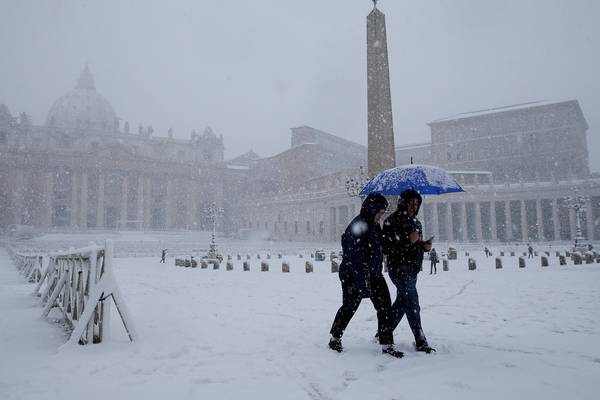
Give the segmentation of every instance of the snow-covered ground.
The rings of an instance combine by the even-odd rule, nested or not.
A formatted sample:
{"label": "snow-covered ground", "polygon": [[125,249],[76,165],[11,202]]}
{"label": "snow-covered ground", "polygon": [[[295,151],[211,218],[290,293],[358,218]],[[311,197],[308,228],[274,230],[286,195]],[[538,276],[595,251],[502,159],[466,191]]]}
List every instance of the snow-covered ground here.
{"label": "snow-covered ground", "polygon": [[[430,343],[439,351],[431,356],[414,352],[407,322],[403,321],[395,333],[396,344],[406,355],[400,361],[380,354],[380,347],[372,341],[376,328],[375,312],[369,300],[364,301],[344,336],[345,353],[337,354],[327,349],[328,333],[335,313],[341,302],[341,290],[337,275],[329,272],[330,262],[314,262],[315,273],[306,275],[303,262],[292,250],[284,258],[291,263],[291,274],[281,273],[281,259],[270,259],[270,272],[261,272],[256,249],[249,245],[238,252],[252,254],[251,271],[242,272],[242,261],[234,260],[234,271],[175,267],[171,257],[162,265],[157,257],[115,259],[115,274],[133,317],[141,341],[130,344],[116,320],[112,323],[112,341],[97,345],[60,348],[67,339],[59,325],[39,319],[41,310],[29,294],[33,286],[25,282],[0,248],[0,399],[315,399],[596,399],[600,394],[600,264],[558,266],[558,258],[550,257],[551,267],[541,268],[539,258],[528,260],[527,268],[519,270],[516,257],[504,256],[505,268],[496,271],[493,258],[486,259],[480,250],[469,250],[478,262],[477,271],[468,271],[463,248],[457,261],[450,261],[450,271],[429,275],[428,268],[418,277],[423,324]],[[287,244],[294,252],[304,244]]]}

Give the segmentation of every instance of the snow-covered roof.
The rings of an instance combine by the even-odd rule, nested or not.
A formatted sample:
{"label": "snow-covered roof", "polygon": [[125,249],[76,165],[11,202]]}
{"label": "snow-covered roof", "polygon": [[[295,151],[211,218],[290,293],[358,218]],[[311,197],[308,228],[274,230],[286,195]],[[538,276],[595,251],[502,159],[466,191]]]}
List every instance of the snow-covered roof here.
{"label": "snow-covered roof", "polygon": [[539,107],[550,105],[572,102],[578,100],[567,100],[565,101],[540,101],[524,103],[500,107],[487,109],[478,110],[459,114],[447,117],[432,121],[427,125],[433,124],[480,116],[511,111],[519,110],[523,109]]}

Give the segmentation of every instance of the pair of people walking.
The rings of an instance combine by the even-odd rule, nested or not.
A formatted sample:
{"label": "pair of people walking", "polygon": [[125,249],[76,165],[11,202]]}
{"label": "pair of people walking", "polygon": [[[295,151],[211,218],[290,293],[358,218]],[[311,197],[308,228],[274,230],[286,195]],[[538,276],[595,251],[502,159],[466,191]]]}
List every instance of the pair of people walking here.
{"label": "pair of people walking", "polygon": [[[342,304],[335,317],[331,330],[330,349],[343,352],[341,337],[360,304],[363,298],[370,298],[377,312],[378,328],[377,336],[383,353],[399,358],[404,354],[394,348],[393,332],[405,314],[415,338],[415,350],[429,353],[435,350],[429,346],[421,326],[419,301],[416,286],[418,273],[421,269],[424,252],[430,251],[432,246],[431,240],[423,242],[421,222],[416,218],[422,201],[421,195],[412,190],[406,190],[401,194],[396,211],[385,220],[382,230],[379,224],[388,206],[388,201],[381,194],[370,194],[363,202],[360,213],[348,226],[342,236],[343,259],[339,269],[339,276],[342,288]],[[387,264],[390,278],[397,289],[396,299],[392,305],[388,287],[382,272],[384,254],[387,256]]]}

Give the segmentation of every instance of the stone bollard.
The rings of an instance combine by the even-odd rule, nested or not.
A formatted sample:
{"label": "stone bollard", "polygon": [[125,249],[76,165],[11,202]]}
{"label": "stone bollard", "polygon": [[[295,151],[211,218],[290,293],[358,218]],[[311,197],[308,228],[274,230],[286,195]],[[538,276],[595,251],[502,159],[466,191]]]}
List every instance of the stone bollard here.
{"label": "stone bollard", "polygon": [[496,269],[502,269],[503,267],[502,263],[502,259],[499,257],[498,256],[495,260],[495,265]]}
{"label": "stone bollard", "polygon": [[243,271],[250,271],[250,263],[248,261],[244,261],[243,264]]}
{"label": "stone bollard", "polygon": [[594,257],[592,253],[590,252],[586,252],[585,257],[586,264],[592,264],[594,261]]}
{"label": "stone bollard", "polygon": [[556,251],[555,255],[556,253],[556,257],[560,257],[561,253],[558,251]]}
{"label": "stone bollard", "polygon": [[549,265],[547,256],[542,256],[541,259],[541,266],[544,267],[548,267]]}
{"label": "stone bollard", "polygon": [[476,270],[476,263],[475,259],[471,258],[469,258],[468,261],[468,269],[472,271],[472,270]]}
{"label": "stone bollard", "polygon": [[442,261],[443,267],[443,271],[449,271],[449,263],[447,259],[443,259]]}
{"label": "stone bollard", "polygon": [[523,252],[522,254],[525,258],[527,256],[527,252]]}
{"label": "stone bollard", "polygon": [[251,258],[251,257],[248,253],[246,256],[247,261],[248,260],[252,259]]}
{"label": "stone bollard", "polygon": [[282,264],[282,272],[285,273],[289,273],[290,271],[290,267],[288,262],[287,261],[283,261]]}
{"label": "stone bollard", "polygon": [[539,254],[537,251],[534,251],[534,257],[537,257]]}
{"label": "stone bollard", "polygon": [[545,253],[547,257],[550,257],[550,252],[548,251],[543,252]]}
{"label": "stone bollard", "polygon": [[227,256],[227,260],[230,261],[232,260],[232,256],[228,254]]}
{"label": "stone bollard", "polygon": [[191,266],[192,268],[196,268],[198,265],[196,260],[192,258],[191,261]]}
{"label": "stone bollard", "polygon": [[226,264],[226,270],[228,271],[232,271],[233,269],[233,263],[230,261],[229,260]]}
{"label": "stone bollard", "polygon": [[267,260],[271,259],[271,254],[269,253],[267,253],[266,258],[267,256]]}
{"label": "stone bollard", "polygon": [[266,261],[261,261],[261,272],[268,272],[269,270],[269,263]]}
{"label": "stone bollard", "polygon": [[257,259],[259,259],[260,261],[261,257],[260,254],[257,254]]}
{"label": "stone bollard", "polygon": [[314,253],[310,253],[310,258],[312,259],[316,258],[315,257]]}
{"label": "stone bollard", "polygon": [[572,253],[572,258],[575,265],[581,265],[583,260],[581,254],[577,252],[573,252],[575,253]]}
{"label": "stone bollard", "polygon": [[308,261],[306,261],[305,265],[305,269],[306,273],[312,273],[313,271],[313,266],[312,262]]}
{"label": "stone bollard", "polygon": [[280,253],[278,253],[278,259],[282,259],[282,254]]}
{"label": "stone bollard", "polygon": [[237,260],[240,261],[241,259],[241,255],[239,254],[237,254]]}
{"label": "stone bollard", "polygon": [[201,263],[201,268],[203,269],[207,269],[208,267],[208,265],[205,259],[203,259],[199,262]]}
{"label": "stone bollard", "polygon": [[184,264],[182,260],[178,258],[175,258],[175,266],[183,266]]}
{"label": "stone bollard", "polygon": [[220,269],[220,264],[219,260],[215,259],[216,260],[210,260],[209,263],[211,263],[213,266],[213,270],[217,270]]}
{"label": "stone bollard", "polygon": [[559,265],[563,266],[566,265],[567,265],[566,258],[565,256],[561,255],[559,255]]}
{"label": "stone bollard", "polygon": [[568,251],[566,251],[565,254],[566,257],[569,258],[571,257],[571,253]]}
{"label": "stone bollard", "polygon": [[465,252],[465,257],[469,257],[469,252]]}
{"label": "stone bollard", "polygon": [[595,259],[596,263],[600,263],[600,254],[598,255],[597,255]]}
{"label": "stone bollard", "polygon": [[503,257],[504,257],[504,253],[505,255],[504,251],[500,251],[500,256]]}
{"label": "stone bollard", "polygon": [[185,258],[184,265],[186,267],[190,267],[191,265],[191,264],[190,260],[186,259]]}
{"label": "stone bollard", "polygon": [[513,251],[511,251],[510,254],[511,257],[514,257],[515,256],[515,252]]}
{"label": "stone bollard", "polygon": [[331,272],[334,273],[338,273],[339,271],[339,265],[336,259],[331,259]]}
{"label": "stone bollard", "polygon": [[518,260],[519,269],[520,268],[524,268],[526,267],[525,258],[521,256],[520,256]]}
{"label": "stone bollard", "polygon": [[301,252],[298,257],[301,258],[303,258],[303,254]]}

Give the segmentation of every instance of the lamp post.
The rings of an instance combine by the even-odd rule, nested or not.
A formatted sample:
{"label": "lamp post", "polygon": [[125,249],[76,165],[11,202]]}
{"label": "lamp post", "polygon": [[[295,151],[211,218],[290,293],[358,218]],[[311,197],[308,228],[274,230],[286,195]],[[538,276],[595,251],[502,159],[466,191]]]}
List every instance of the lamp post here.
{"label": "lamp post", "polygon": [[569,209],[573,209],[575,211],[576,221],[576,235],[574,247],[575,252],[576,251],[582,250],[587,252],[587,246],[582,243],[585,241],[585,237],[583,235],[581,227],[581,213],[586,209],[585,205],[588,200],[588,197],[578,194],[577,189],[574,190],[574,195],[565,197],[566,205]]}
{"label": "lamp post", "polygon": [[350,177],[346,178],[345,187],[347,194],[351,197],[355,197],[359,195],[362,190],[371,179],[365,174],[363,166],[360,166],[360,172],[358,176]]}
{"label": "lamp post", "polygon": [[216,239],[216,228],[217,218],[223,215],[224,211],[223,209],[217,206],[215,202],[214,202],[204,209],[204,211],[208,216],[212,224],[212,230],[211,241],[209,245],[209,250],[207,254],[209,259],[216,259],[220,256],[218,253]]}

